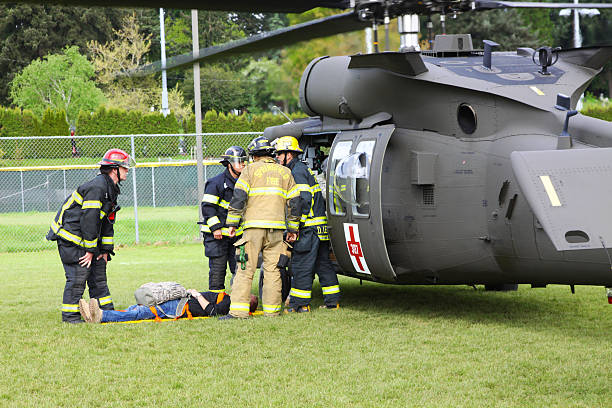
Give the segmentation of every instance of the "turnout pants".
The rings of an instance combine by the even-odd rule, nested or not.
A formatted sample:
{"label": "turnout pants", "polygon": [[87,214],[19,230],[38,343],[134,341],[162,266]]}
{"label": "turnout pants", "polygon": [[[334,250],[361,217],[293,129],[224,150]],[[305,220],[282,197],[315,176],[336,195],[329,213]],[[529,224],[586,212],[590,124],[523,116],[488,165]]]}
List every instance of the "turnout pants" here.
{"label": "turnout pants", "polygon": [[340,291],[337,276],[329,257],[329,241],[320,241],[313,228],[303,228],[300,232],[298,241],[295,244],[292,253],[291,264],[292,276],[292,287],[290,293],[290,307],[296,307],[310,305],[314,273],[318,275],[323,294],[325,305],[334,305],[340,302]]}
{"label": "turnout pants", "polygon": [[214,239],[212,234],[206,233],[204,238],[205,254],[209,259],[209,291],[219,293],[225,290],[224,285],[228,263],[233,276],[236,272],[235,248],[233,244],[236,240],[225,237],[219,240]]}
{"label": "turnout pants", "polygon": [[281,309],[281,279],[280,272],[277,266],[280,255],[284,251],[283,230],[275,229],[249,228],[244,231],[243,236],[245,240],[245,250],[248,257],[245,271],[238,267],[234,282],[231,297],[230,314],[236,317],[244,318],[248,317],[253,276],[257,267],[258,255],[263,251],[264,283],[262,301],[264,316],[278,316]]}
{"label": "turnout pants", "polygon": [[78,263],[78,258],[85,254],[85,250],[79,247],[73,246],[68,246],[58,243],[58,248],[65,272],[66,282],[63,295],[62,314],[62,320],[65,322],[72,322],[81,320],[78,303],[84,292],[86,283],[89,289],[89,294],[90,298],[98,298],[102,310],[114,310],[114,306],[110,294],[107,283],[106,270],[106,262],[102,259],[98,260],[94,257],[89,268],[81,267]]}

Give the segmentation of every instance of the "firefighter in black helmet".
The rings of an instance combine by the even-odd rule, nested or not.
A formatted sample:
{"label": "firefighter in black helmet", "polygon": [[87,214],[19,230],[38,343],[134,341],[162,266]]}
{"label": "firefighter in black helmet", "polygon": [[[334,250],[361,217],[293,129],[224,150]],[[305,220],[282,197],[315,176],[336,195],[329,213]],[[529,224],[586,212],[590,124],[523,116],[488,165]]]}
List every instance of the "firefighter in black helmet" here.
{"label": "firefighter in black helmet", "polygon": [[[201,204],[203,219],[201,230],[204,238],[205,254],[209,259],[209,291],[219,293],[225,290],[225,284],[226,269],[229,262],[230,273],[235,274],[236,270],[235,248],[233,244],[239,238],[235,237],[230,239],[226,225],[226,221],[229,203],[233,195],[235,183],[244,168],[247,158],[246,152],[239,146],[231,146],[223,153],[221,162],[226,168],[222,173],[208,180],[205,186],[205,192]],[[241,229],[237,235],[241,235]]]}
{"label": "firefighter in black helmet", "polygon": [[113,310],[114,306],[106,280],[106,267],[114,248],[114,231],[113,226],[118,209],[117,198],[120,192],[119,184],[126,179],[130,166],[130,156],[120,148],[107,151],[100,163],[100,173],[93,179],[79,186],[64,202],[54,219],[46,238],[57,242],[60,257],[65,270],[66,282],[63,296],[62,313],[62,321],[70,323],[82,323],[79,311],[79,301],[84,293],[86,282],[89,289],[90,299],[96,299],[103,310]]}

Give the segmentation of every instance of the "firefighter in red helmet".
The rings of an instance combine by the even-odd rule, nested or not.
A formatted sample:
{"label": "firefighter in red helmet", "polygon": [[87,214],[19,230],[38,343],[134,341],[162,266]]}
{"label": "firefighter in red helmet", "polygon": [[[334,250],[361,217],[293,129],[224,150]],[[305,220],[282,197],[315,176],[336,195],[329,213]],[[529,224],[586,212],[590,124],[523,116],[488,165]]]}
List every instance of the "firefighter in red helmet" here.
{"label": "firefighter in red helmet", "polygon": [[46,238],[57,242],[59,253],[65,272],[66,280],[61,311],[63,322],[78,323],[82,322],[79,310],[79,303],[87,283],[90,299],[97,299],[102,309],[113,310],[114,308],[106,277],[106,267],[114,248],[114,235],[113,226],[118,209],[117,198],[120,193],[120,182],[126,180],[130,165],[130,157],[124,150],[112,149],[106,152],[100,162],[100,174],[91,180],[81,185],[66,199],[56,215]]}

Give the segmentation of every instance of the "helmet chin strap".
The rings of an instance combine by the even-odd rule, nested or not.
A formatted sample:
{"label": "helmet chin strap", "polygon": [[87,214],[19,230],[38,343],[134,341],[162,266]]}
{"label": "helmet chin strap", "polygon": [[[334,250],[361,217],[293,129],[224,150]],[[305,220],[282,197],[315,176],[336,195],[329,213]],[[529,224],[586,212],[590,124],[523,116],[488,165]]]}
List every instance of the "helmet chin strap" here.
{"label": "helmet chin strap", "polygon": [[228,165],[231,170],[229,171],[235,175],[236,175],[236,178],[240,176],[241,172],[237,171],[229,161],[228,164]]}
{"label": "helmet chin strap", "polygon": [[119,166],[118,166],[114,169],[116,169],[117,183],[120,187],[121,185],[121,181],[122,181],[120,177]]}

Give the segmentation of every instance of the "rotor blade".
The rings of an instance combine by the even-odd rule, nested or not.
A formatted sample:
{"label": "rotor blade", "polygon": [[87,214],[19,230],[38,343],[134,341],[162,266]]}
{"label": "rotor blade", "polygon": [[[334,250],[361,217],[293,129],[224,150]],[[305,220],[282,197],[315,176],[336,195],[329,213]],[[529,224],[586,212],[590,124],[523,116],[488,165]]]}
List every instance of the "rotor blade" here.
{"label": "rotor blade", "polygon": [[518,2],[506,1],[484,0],[476,0],[473,5],[473,9],[478,10],[484,10],[508,8],[545,8],[552,9],[579,8],[612,8],[612,4],[608,3],[607,4],[601,3],[559,3],[537,2]]}
{"label": "rotor blade", "polygon": [[316,7],[323,7],[330,8],[345,9],[350,7],[350,0],[228,0],[221,1],[213,0],[101,0],[0,0],[0,2],[23,4],[32,4],[59,5],[87,7],[89,6],[106,7],[123,7],[162,8],[191,9],[245,12],[252,12],[256,13],[265,12],[296,13],[301,13]]}
{"label": "rotor blade", "polygon": [[[226,57],[240,54],[261,52],[270,49],[283,47],[303,41],[359,30],[370,26],[369,22],[360,21],[354,13],[350,12],[315,20],[269,32],[256,35],[243,39],[216,46],[200,49],[198,58],[194,58],[192,53],[183,54],[167,59],[166,69],[171,69],[192,64],[198,61],[214,62]],[[159,61],[140,68],[127,74],[144,75],[160,71],[162,67]]]}

